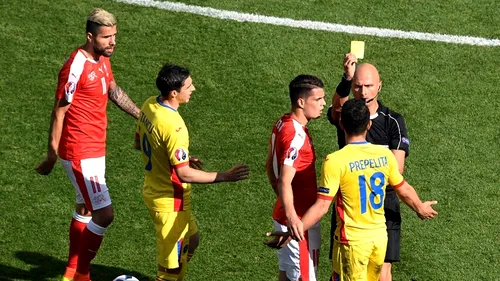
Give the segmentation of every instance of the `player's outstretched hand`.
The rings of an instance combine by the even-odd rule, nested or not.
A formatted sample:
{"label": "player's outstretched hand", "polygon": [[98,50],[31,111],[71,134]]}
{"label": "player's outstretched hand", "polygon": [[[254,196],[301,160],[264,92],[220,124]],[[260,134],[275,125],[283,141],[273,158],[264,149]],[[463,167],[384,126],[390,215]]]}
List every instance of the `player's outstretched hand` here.
{"label": "player's outstretched hand", "polygon": [[57,156],[58,155],[48,154],[44,160],[38,164],[36,168],[35,169],[38,174],[43,175],[48,175],[52,170],[57,160]]}
{"label": "player's outstretched hand", "polygon": [[437,204],[437,201],[425,201],[427,202],[423,202],[421,210],[420,209],[417,213],[418,217],[423,220],[427,219],[431,219],[438,215],[438,211],[437,213],[431,206]]}
{"label": "player's outstretched hand", "polygon": [[287,218],[288,222],[288,232],[289,230],[292,237],[292,238],[298,241],[301,241],[305,239],[305,238],[302,221],[296,216],[295,217],[291,217]]}
{"label": "player's outstretched hand", "polygon": [[190,167],[195,169],[202,170],[203,170],[203,163],[199,158],[190,155],[189,157],[189,161]]}
{"label": "player's outstretched hand", "polygon": [[292,239],[289,232],[276,231],[274,232],[270,232],[266,233],[267,238],[268,237],[273,237],[273,239],[271,240],[265,240],[264,243],[267,246],[273,248],[278,249],[282,248],[289,243]]}
{"label": "player's outstretched hand", "polygon": [[344,69],[345,75],[347,80],[352,80],[353,77],[355,72],[357,60],[356,56],[352,53],[347,53],[344,58]]}
{"label": "player's outstretched hand", "polygon": [[243,180],[247,178],[248,178],[250,170],[248,166],[244,164],[240,163],[224,173],[224,181],[228,181],[231,182]]}

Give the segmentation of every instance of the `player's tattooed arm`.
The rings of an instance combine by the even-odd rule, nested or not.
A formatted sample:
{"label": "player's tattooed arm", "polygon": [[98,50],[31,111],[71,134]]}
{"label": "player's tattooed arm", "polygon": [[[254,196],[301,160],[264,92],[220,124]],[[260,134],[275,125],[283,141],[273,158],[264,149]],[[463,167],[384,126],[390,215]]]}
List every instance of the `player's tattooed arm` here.
{"label": "player's tattooed arm", "polygon": [[115,81],[111,81],[109,88],[108,95],[110,100],[114,103],[123,111],[127,113],[136,119],[138,119],[140,112],[140,110],[136,105],[130,98],[126,92],[117,85]]}

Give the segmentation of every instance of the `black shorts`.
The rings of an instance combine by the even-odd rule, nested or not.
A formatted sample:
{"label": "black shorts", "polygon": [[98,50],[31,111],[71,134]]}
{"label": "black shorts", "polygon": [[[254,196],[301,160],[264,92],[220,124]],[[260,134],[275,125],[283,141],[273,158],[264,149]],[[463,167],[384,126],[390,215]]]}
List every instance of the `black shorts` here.
{"label": "black shorts", "polygon": [[401,218],[399,198],[394,190],[390,190],[392,191],[387,192],[386,197],[384,201],[384,209],[385,213],[387,230],[388,234],[388,242],[385,260],[385,262],[400,262],[400,250]]}
{"label": "black shorts", "polygon": [[[384,209],[385,213],[387,230],[388,234],[388,242],[385,260],[385,262],[400,262],[400,244],[401,222],[400,205],[398,196],[394,190],[388,190],[386,197],[384,201]],[[336,216],[335,212],[332,212],[331,228],[330,237],[331,237],[330,244],[330,251],[329,256],[332,260],[333,242],[333,238],[336,226]]]}

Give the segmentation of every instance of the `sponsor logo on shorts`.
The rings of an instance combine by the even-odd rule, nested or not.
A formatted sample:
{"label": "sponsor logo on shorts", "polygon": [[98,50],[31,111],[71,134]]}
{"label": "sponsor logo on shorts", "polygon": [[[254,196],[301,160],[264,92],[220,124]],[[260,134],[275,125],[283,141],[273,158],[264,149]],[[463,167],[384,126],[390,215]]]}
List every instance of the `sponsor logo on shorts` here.
{"label": "sponsor logo on shorts", "polygon": [[294,160],[298,157],[298,149],[294,147],[290,147],[287,152],[286,157],[287,159]]}
{"label": "sponsor logo on shorts", "polygon": [[327,195],[330,191],[330,189],[325,187],[319,187],[319,192],[323,193],[327,193]]}
{"label": "sponsor logo on shorts", "polygon": [[187,154],[183,148],[178,148],[175,152],[175,157],[178,161],[182,161],[186,160],[187,156]]}
{"label": "sponsor logo on shorts", "polygon": [[104,196],[105,195],[96,195],[98,196],[94,196],[93,201],[96,203],[101,203],[107,200],[106,199]]}
{"label": "sponsor logo on shorts", "polygon": [[408,138],[404,137],[402,137],[402,142],[408,145],[410,144],[410,142]]}

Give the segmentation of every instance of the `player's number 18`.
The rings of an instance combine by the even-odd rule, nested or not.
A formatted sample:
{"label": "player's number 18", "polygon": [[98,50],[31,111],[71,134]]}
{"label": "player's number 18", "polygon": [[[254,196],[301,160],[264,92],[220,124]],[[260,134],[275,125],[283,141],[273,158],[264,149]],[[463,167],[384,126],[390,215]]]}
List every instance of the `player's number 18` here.
{"label": "player's number 18", "polygon": [[[365,175],[361,175],[358,177],[360,190],[360,196],[361,214],[366,213],[368,206],[368,201],[372,209],[376,210],[382,207],[384,202],[385,192],[383,188],[385,185],[385,178],[383,172],[376,172],[370,176],[369,180],[369,184],[368,188],[370,189],[369,200],[367,198],[367,181]],[[377,204],[375,198],[379,199]]]}

